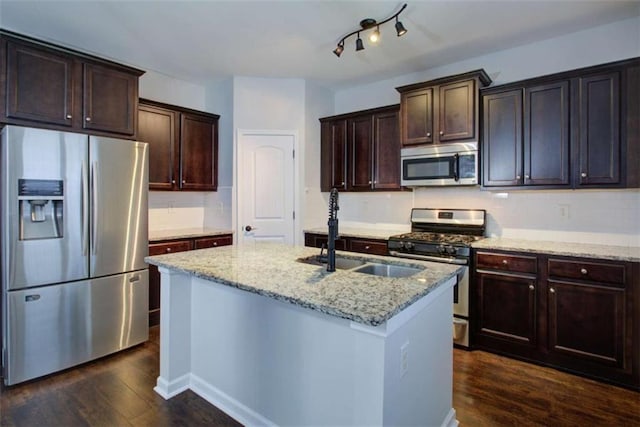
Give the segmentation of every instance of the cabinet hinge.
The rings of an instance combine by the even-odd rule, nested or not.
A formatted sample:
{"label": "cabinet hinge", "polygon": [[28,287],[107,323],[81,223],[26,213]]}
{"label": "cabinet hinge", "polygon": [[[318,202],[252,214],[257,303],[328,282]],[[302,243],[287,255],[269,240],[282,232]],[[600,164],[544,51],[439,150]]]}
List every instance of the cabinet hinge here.
{"label": "cabinet hinge", "polygon": [[292,150],[292,156],[295,160],[295,150],[296,149]]}
{"label": "cabinet hinge", "polygon": [[295,210],[294,212],[293,210],[292,215],[293,220],[295,220]]}

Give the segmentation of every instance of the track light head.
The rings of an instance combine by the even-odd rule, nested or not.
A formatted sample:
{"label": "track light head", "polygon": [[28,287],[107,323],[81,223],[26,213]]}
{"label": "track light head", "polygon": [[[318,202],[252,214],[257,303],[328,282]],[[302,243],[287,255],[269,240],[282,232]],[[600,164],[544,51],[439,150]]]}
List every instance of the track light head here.
{"label": "track light head", "polygon": [[377,28],[370,34],[369,38],[370,42],[375,43],[379,42],[380,36],[379,28]]}
{"label": "track light head", "polygon": [[360,36],[358,32],[358,37],[356,41],[356,51],[359,51],[364,50],[364,47],[362,39],[361,40]]}
{"label": "track light head", "polygon": [[402,22],[398,21],[398,19],[396,16],[396,22],[395,27],[397,32],[397,36],[400,37],[407,33],[407,31],[403,25]]}
{"label": "track light head", "polygon": [[344,49],[344,47],[343,43],[339,44],[338,44],[336,48],[333,52],[337,57],[341,57],[340,56]]}

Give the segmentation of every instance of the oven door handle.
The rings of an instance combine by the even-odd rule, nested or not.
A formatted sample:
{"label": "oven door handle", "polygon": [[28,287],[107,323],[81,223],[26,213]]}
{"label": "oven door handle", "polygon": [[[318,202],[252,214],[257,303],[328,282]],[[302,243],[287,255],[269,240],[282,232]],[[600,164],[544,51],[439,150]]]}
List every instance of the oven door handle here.
{"label": "oven door handle", "polygon": [[433,256],[422,255],[408,254],[402,253],[395,251],[389,251],[389,254],[396,257],[407,258],[419,260],[431,261],[451,264],[460,265],[466,265],[468,264],[467,260],[452,258],[437,257]]}
{"label": "oven door handle", "polygon": [[453,177],[456,182],[459,181],[459,154],[457,153],[455,154],[454,155],[454,166]]}

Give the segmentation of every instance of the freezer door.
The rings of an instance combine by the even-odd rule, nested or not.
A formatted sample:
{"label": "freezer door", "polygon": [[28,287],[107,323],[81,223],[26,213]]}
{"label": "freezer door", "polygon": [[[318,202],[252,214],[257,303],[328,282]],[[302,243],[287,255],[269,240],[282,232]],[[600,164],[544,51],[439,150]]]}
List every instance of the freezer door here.
{"label": "freezer door", "polygon": [[148,269],[136,272],[83,281],[8,292],[8,313],[5,384],[10,385],[55,372],[123,349],[148,340]]}
{"label": "freezer door", "polygon": [[47,130],[12,126],[6,126],[2,131],[2,214],[2,280],[4,289],[16,289],[88,278],[88,147],[88,137],[84,135]]}
{"label": "freezer door", "polygon": [[148,200],[148,148],[146,143],[91,136],[89,142],[90,186],[91,190],[90,205],[91,216],[90,227],[90,277],[97,277],[148,268],[143,258],[148,254],[148,227],[147,222]]}

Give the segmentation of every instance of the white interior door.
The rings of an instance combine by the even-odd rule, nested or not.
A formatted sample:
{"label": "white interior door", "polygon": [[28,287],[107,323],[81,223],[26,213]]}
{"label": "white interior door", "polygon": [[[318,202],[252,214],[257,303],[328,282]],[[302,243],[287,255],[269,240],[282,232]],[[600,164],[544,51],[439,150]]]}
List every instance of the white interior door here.
{"label": "white interior door", "polygon": [[294,164],[295,132],[240,131],[238,138],[238,196],[238,219],[237,223],[239,243],[252,243],[258,241],[269,241],[294,244],[294,191],[295,187]]}

